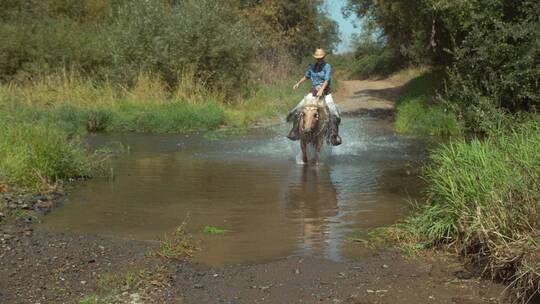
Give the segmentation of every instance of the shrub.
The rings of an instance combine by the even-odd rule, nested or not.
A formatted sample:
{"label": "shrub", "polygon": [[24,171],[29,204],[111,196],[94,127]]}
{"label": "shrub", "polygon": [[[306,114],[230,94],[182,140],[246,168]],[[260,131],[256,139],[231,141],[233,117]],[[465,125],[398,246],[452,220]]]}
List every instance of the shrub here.
{"label": "shrub", "polygon": [[512,17],[502,18],[493,18],[488,22],[480,23],[472,29],[462,44],[455,52],[456,61],[449,71],[449,80],[444,97],[448,103],[464,120],[468,129],[476,131],[485,131],[491,121],[502,113],[514,113],[524,111],[538,111],[540,107],[540,44],[540,34],[537,29],[540,25],[538,14],[540,10],[540,2],[524,1],[516,8],[516,12]]}
{"label": "shrub", "polygon": [[368,31],[363,34],[353,38],[353,43],[355,46],[355,51],[352,60],[346,68],[349,72],[349,77],[363,79],[374,76],[379,76],[386,77],[404,66],[401,54],[390,47],[382,37],[374,38],[374,33]]}
{"label": "shrub", "polygon": [[200,1],[190,0],[178,2],[170,2],[159,0],[135,0],[137,1],[107,3],[98,1],[95,8],[88,3],[82,5],[76,1],[69,1],[59,5],[49,1],[43,5],[43,13],[23,6],[9,7],[11,13],[0,19],[0,35],[3,39],[0,49],[0,80],[7,81],[16,80],[23,81],[62,70],[67,69],[104,81],[110,81],[116,84],[134,85],[142,71],[157,75],[169,85],[169,89],[174,89],[184,71],[191,69],[197,78],[213,88],[222,90],[233,96],[239,87],[247,81],[251,58],[255,50],[256,40],[246,24],[233,11],[232,6],[209,0]]}
{"label": "shrub", "polygon": [[391,49],[386,47],[382,47],[375,50],[372,50],[361,55],[356,55],[356,59],[353,64],[350,76],[353,78],[364,79],[375,76],[386,77],[403,66],[399,64],[399,56]]}
{"label": "shrub", "polygon": [[70,19],[56,19],[44,17],[36,18],[30,15],[21,13],[9,22],[0,23],[0,34],[3,38],[3,42],[0,46],[0,80],[8,81],[12,80],[23,81],[52,73],[67,67],[85,74],[98,75],[103,68],[111,64],[108,44],[107,33],[104,28],[93,25],[82,24]]}
{"label": "shrub", "polygon": [[255,41],[247,26],[235,16],[232,10],[218,2],[206,0],[202,1],[187,0],[172,6],[160,0],[138,0],[123,4],[114,10],[110,39],[112,40],[111,51],[114,58],[110,78],[119,81],[127,79],[132,81],[141,70],[150,71],[159,75],[172,87],[178,84],[179,78],[186,69],[192,69],[198,78],[207,82],[211,87],[225,90],[229,93],[234,93],[234,89],[246,81],[250,55],[254,52]]}

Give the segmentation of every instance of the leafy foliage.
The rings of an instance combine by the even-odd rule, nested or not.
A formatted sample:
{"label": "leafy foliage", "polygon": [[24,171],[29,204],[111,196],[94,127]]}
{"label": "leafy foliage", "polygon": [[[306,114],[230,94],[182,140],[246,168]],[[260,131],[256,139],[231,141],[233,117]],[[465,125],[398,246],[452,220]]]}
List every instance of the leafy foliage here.
{"label": "leafy foliage", "polygon": [[39,76],[46,75],[65,69],[78,72],[85,76],[122,85],[133,85],[141,71],[158,75],[172,90],[181,85],[183,75],[190,72],[207,87],[220,91],[229,96],[238,94],[251,78],[250,74],[255,58],[269,60],[280,65],[284,54],[300,60],[316,47],[333,48],[337,41],[337,25],[326,16],[322,7],[323,1],[302,0],[242,1],[150,0],[121,1],[117,0],[32,0],[14,1],[10,0],[0,3],[0,32],[3,42],[0,46],[0,81],[27,81]]}
{"label": "leafy foliage", "polygon": [[232,10],[216,1],[200,1],[188,0],[171,7],[161,1],[141,1],[127,2],[114,10],[111,28],[111,50],[113,57],[113,79],[133,79],[142,70],[158,73],[170,86],[175,87],[182,73],[188,69],[195,71],[197,77],[212,87],[231,92],[239,84],[246,83],[249,60],[253,53],[255,40],[247,25],[236,18]]}
{"label": "leafy foliage", "polygon": [[250,22],[254,29],[262,39],[260,44],[262,53],[267,56],[271,57],[283,50],[287,50],[294,58],[299,60],[309,54],[311,54],[316,47],[323,47],[331,50],[339,43],[337,23],[329,18],[326,13],[322,8],[324,0],[302,0],[298,1],[282,0],[270,0],[266,1],[252,0],[244,0],[240,6],[243,14]]}
{"label": "leafy foliage", "polygon": [[513,2],[508,0],[476,0],[472,1],[464,0],[383,0],[379,1],[365,0],[349,0],[344,12],[349,15],[354,14],[363,19],[368,32],[374,32],[382,36],[389,47],[399,52],[402,59],[415,64],[425,63],[446,64],[450,63],[453,58],[452,50],[460,44],[474,26],[486,22],[492,18],[501,18],[503,9]]}
{"label": "leafy foliage", "polygon": [[369,48],[369,39],[363,39],[358,48],[358,62],[374,62],[369,65],[365,64],[360,68],[367,73],[376,72],[375,66],[384,64],[388,59],[382,56],[384,50],[389,49],[393,51],[393,55],[402,65],[427,63],[447,66],[449,77],[441,98],[464,121],[466,129],[476,131],[484,131],[504,113],[537,111],[540,104],[540,35],[537,30],[540,26],[540,2],[529,0],[516,1],[506,0],[476,0],[472,1],[428,0],[419,1],[390,0],[373,1],[369,0],[349,0],[346,12],[364,18],[369,35],[378,36],[379,44],[377,48]]}
{"label": "leafy foliage", "polygon": [[529,112],[537,112],[540,108],[540,34],[537,30],[540,26],[540,3],[524,1],[515,14],[511,17],[496,19],[474,26],[467,37],[456,51],[456,61],[449,71],[450,78],[444,96],[448,104],[458,113],[467,124],[468,128],[478,131],[483,131],[490,128],[490,124],[497,122],[502,114],[524,111]]}
{"label": "leafy foliage", "polygon": [[351,69],[350,77],[364,79],[375,75],[384,77],[404,66],[398,53],[392,48],[386,45],[383,40],[374,38],[371,32],[367,32],[362,35],[356,36],[353,41],[355,48],[353,63],[349,69]]}

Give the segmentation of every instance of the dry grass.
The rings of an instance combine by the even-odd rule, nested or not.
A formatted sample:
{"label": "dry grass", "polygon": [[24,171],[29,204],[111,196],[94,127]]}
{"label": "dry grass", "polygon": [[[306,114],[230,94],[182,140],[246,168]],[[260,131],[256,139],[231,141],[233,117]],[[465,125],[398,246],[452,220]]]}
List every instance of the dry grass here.
{"label": "dry grass", "polygon": [[119,272],[105,274],[100,277],[97,282],[96,294],[87,295],[78,301],[79,304],[97,304],[120,303],[134,303],[133,295],[136,294],[140,302],[144,303],[151,302],[159,297],[160,292],[171,284],[171,272],[166,268],[162,266],[143,266],[138,269],[129,269]]}
{"label": "dry grass", "polygon": [[170,235],[166,234],[160,242],[159,248],[151,254],[163,258],[178,260],[182,260],[192,258],[194,254],[198,249],[195,242],[190,234],[186,232],[187,221],[185,221]]}
{"label": "dry grass", "polygon": [[428,66],[420,66],[416,67],[412,67],[404,69],[402,69],[393,74],[389,76],[389,80],[400,83],[405,83],[415,78],[427,73],[432,70],[432,67]]}

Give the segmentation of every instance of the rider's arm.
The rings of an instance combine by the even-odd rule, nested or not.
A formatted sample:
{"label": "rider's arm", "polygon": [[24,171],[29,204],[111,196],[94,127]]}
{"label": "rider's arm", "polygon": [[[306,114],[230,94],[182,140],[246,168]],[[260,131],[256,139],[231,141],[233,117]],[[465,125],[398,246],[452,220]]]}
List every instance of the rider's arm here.
{"label": "rider's arm", "polygon": [[329,83],[329,81],[327,80],[325,80],[322,85],[319,89],[317,93],[317,96],[323,96],[325,90]]}
{"label": "rider's arm", "polygon": [[294,90],[298,89],[299,86],[308,79],[312,78],[311,77],[311,65],[310,65],[304,74],[304,75],[293,87]]}
{"label": "rider's arm", "polygon": [[308,79],[304,76],[293,86],[293,90],[294,89],[296,90],[301,84],[307,80]]}

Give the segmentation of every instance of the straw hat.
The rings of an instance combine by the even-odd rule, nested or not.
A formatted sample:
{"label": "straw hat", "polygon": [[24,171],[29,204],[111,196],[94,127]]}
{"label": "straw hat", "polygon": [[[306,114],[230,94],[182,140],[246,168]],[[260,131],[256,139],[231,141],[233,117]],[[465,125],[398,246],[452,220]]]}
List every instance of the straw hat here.
{"label": "straw hat", "polygon": [[317,59],[321,59],[325,57],[326,55],[325,51],[322,48],[318,48],[313,55],[314,58]]}

